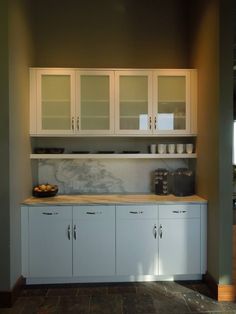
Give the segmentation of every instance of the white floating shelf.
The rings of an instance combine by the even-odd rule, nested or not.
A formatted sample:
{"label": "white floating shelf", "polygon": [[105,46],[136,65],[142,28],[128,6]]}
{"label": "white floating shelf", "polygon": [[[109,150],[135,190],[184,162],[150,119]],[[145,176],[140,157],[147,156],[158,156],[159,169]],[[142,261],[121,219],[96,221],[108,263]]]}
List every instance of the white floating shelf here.
{"label": "white floating shelf", "polygon": [[193,158],[197,158],[197,154],[166,154],[146,154],[142,153],[138,154],[125,154],[127,153],[119,154],[94,154],[90,153],[92,154],[32,154],[30,155],[30,159],[174,159],[187,158],[191,159]]}

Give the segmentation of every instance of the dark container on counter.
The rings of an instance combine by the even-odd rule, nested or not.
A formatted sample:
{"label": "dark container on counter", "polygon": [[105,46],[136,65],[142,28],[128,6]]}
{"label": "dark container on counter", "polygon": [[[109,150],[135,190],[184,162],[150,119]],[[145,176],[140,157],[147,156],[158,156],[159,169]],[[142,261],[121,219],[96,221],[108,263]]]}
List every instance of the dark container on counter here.
{"label": "dark container on counter", "polygon": [[186,168],[178,168],[177,170],[173,172],[173,187],[172,191],[175,196],[187,196],[195,194],[195,182],[194,173],[193,171]]}

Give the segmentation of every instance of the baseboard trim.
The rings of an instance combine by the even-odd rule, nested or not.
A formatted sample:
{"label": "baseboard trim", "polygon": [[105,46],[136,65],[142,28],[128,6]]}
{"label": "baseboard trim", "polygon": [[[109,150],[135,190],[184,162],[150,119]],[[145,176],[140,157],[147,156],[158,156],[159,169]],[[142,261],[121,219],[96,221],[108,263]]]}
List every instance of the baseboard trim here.
{"label": "baseboard trim", "polygon": [[213,293],[217,301],[235,301],[235,287],[233,284],[229,285],[222,285],[218,284],[212,276],[207,272],[203,277],[203,279],[206,283]]}
{"label": "baseboard trim", "polygon": [[0,292],[0,308],[5,307],[11,307],[14,303],[18,297],[21,291],[23,286],[25,286],[25,278],[21,277],[20,276],[11,290],[1,291]]}

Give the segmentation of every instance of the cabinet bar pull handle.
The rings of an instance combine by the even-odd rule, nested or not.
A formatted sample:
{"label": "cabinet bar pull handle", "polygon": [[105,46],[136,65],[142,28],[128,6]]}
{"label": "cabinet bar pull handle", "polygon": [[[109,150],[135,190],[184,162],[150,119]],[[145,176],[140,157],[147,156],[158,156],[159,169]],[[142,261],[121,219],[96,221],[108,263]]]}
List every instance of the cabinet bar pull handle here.
{"label": "cabinet bar pull handle", "polygon": [[71,238],[71,227],[72,226],[68,225],[67,233],[69,241]]}
{"label": "cabinet bar pull handle", "polygon": [[152,127],[152,119],[153,118],[149,117],[149,128],[151,131]]}
{"label": "cabinet bar pull handle", "polygon": [[155,223],[153,230],[153,234],[155,239],[157,238],[157,227]]}
{"label": "cabinet bar pull handle", "polygon": [[157,128],[157,120],[156,115],[154,121],[154,127],[156,131]]}
{"label": "cabinet bar pull handle", "polygon": [[175,213],[179,213],[179,211],[175,211],[177,210],[171,212]]}
{"label": "cabinet bar pull handle", "polygon": [[143,211],[129,211],[129,213],[134,214],[143,214]]}
{"label": "cabinet bar pull handle", "polygon": [[58,215],[58,212],[44,212],[41,214],[46,215]]}
{"label": "cabinet bar pull handle", "polygon": [[160,225],[159,232],[160,239],[162,239],[163,234],[162,225]]}
{"label": "cabinet bar pull handle", "polygon": [[77,236],[76,229],[76,225],[74,225],[73,232],[74,238],[76,241]]}
{"label": "cabinet bar pull handle", "polygon": [[79,130],[80,129],[79,116],[77,116],[77,130]]}
{"label": "cabinet bar pull handle", "polygon": [[74,132],[74,117],[72,117],[72,129]]}
{"label": "cabinet bar pull handle", "polygon": [[185,210],[180,211],[182,210],[179,211],[175,211],[177,210],[171,212],[176,213],[186,213],[188,211]]}
{"label": "cabinet bar pull handle", "polygon": [[87,212],[86,213],[86,214],[91,215],[102,214],[102,211],[93,212],[89,211]]}

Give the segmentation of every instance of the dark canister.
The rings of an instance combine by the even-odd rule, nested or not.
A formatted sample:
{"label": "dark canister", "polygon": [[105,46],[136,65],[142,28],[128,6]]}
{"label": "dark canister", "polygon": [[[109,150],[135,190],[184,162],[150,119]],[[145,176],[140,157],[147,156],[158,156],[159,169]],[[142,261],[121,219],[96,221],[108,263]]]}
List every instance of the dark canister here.
{"label": "dark canister", "polygon": [[186,168],[178,168],[173,174],[173,194],[176,196],[184,196],[193,195],[195,192],[195,182],[194,173],[193,171]]}
{"label": "dark canister", "polygon": [[155,193],[159,195],[165,195],[169,194],[168,183],[168,177],[169,171],[166,169],[159,168],[155,170],[154,175]]}

